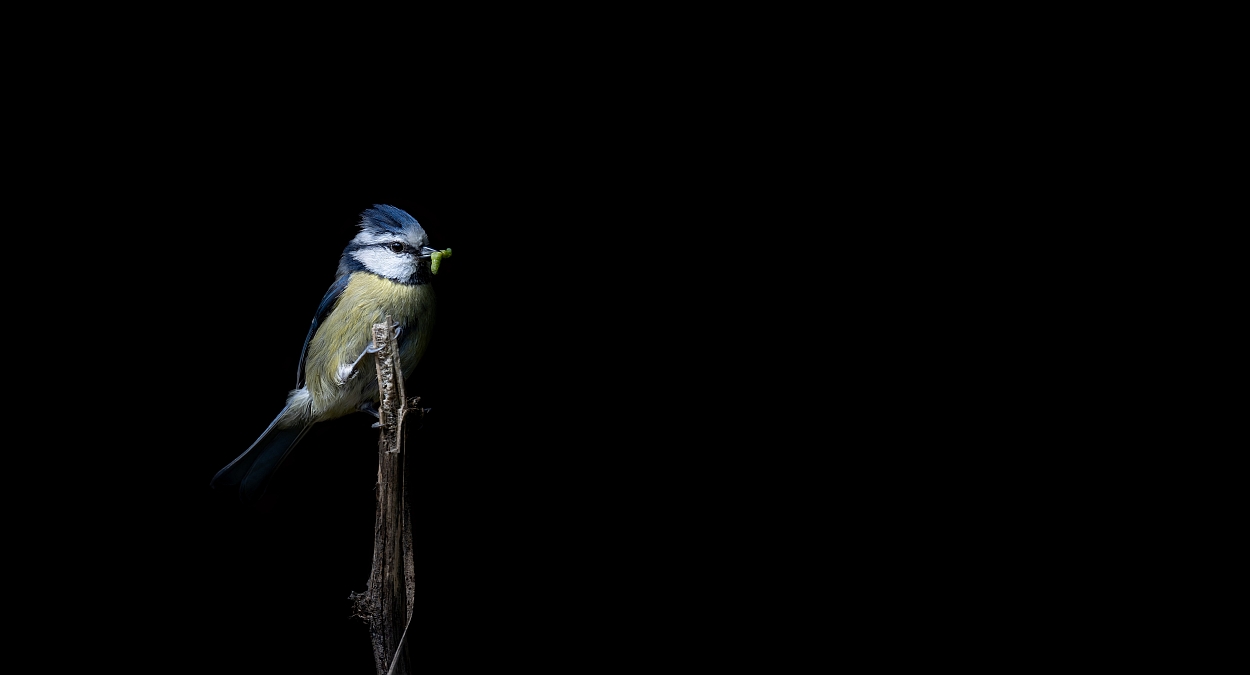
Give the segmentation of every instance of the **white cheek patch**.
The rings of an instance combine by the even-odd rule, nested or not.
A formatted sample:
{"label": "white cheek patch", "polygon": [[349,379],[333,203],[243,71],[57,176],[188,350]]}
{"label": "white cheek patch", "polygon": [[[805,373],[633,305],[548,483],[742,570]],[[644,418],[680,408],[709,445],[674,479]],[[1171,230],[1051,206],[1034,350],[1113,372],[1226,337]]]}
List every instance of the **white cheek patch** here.
{"label": "white cheek patch", "polygon": [[416,265],[410,255],[393,253],[386,249],[374,248],[367,248],[352,252],[351,256],[365,266],[369,271],[384,277],[398,280],[410,278],[416,272]]}

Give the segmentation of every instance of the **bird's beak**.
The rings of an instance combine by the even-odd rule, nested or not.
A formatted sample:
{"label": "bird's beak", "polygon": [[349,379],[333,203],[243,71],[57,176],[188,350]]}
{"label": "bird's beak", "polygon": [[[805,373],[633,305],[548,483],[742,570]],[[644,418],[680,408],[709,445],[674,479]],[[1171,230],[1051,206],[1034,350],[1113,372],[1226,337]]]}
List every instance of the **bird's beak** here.
{"label": "bird's beak", "polygon": [[428,247],[422,247],[420,257],[426,259],[430,258],[438,250]]}

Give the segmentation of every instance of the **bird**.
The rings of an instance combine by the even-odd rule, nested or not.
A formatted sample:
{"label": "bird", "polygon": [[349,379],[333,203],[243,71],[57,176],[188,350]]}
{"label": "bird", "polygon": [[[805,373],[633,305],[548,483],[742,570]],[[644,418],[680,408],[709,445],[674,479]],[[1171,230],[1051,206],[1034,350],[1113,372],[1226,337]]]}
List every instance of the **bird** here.
{"label": "bird", "polygon": [[214,488],[237,486],[239,497],[248,503],[262,498],[276,470],[315,424],[360,411],[375,415],[379,393],[376,370],[372,362],[372,327],[390,315],[395,327],[401,366],[409,373],[424,355],[431,337],[436,310],[432,279],[441,257],[451,253],[430,248],[427,234],[417,220],[404,210],[385,204],[376,204],[360,213],[359,230],[343,249],[334,280],[317,308],[300,353],[295,388],[289,392],[284,407],[262,433],[246,450],[217,472],[209,484]]}

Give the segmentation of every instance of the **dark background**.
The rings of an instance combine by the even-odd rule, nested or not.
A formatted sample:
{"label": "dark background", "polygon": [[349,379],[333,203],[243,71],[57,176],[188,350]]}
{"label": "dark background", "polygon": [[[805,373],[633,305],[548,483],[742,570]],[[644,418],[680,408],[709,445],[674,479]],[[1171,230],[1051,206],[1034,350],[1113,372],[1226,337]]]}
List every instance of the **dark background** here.
{"label": "dark background", "polygon": [[639,199],[640,181],[605,178],[593,152],[542,145],[376,149],[385,162],[226,143],[143,150],[141,169],[110,162],[125,153],[113,147],[74,171],[48,174],[59,191],[42,214],[50,248],[72,245],[87,263],[79,287],[87,301],[64,311],[72,326],[89,321],[94,358],[73,370],[86,404],[62,434],[77,479],[75,526],[86,545],[47,567],[85,598],[85,633],[104,662],[126,662],[139,652],[158,664],[186,658],[203,672],[371,673],[373,664],[367,624],[351,616],[350,593],[365,591],[372,555],[378,434],[364,413],[319,424],[298,445],[259,504],[242,504],[235,493],[208,487],[214,474],[252,443],[285,403],[309,323],[365,208],[383,202],[406,210],[424,226],[434,247],[454,249],[434,280],[439,312],[431,347],[406,384],[432,410],[409,439],[418,577],[416,647],[425,663],[495,666],[530,657],[548,662],[604,644],[609,654],[633,638],[631,611],[656,593],[655,578],[681,576],[676,546],[689,546],[699,516],[675,511],[671,497],[696,462],[673,453],[689,437],[689,413],[664,413],[689,395],[648,345],[682,346],[678,331],[650,303],[653,276],[669,263],[655,245],[657,201]]}
{"label": "dark background", "polygon": [[[7,298],[18,306],[9,361],[44,389],[14,395],[10,481],[21,499],[11,563],[28,566],[10,575],[25,594],[18,620],[55,646],[21,649],[61,671],[70,657],[92,671],[118,666],[129,672],[373,673],[367,626],[350,617],[349,593],[364,591],[371,563],[377,435],[363,413],[319,425],[300,443],[260,505],[208,487],[215,472],[249,446],[279,410],[293,383],[302,340],[362,210],[379,202],[405,209],[424,225],[435,247],[455,250],[435,280],[440,314],[430,349],[406,387],[433,410],[410,439],[419,580],[415,649],[430,672],[570,663],[581,673],[681,644],[742,595],[724,570],[742,559],[739,503],[759,503],[759,448],[737,452],[756,403],[782,394],[742,384],[751,372],[783,372],[753,345],[786,310],[759,301],[761,277],[788,265],[779,252],[817,245],[827,213],[785,218],[784,200],[763,194],[753,176],[802,165],[794,192],[814,189],[827,168],[812,139],[791,139],[743,79],[778,79],[737,43],[710,52],[680,43],[689,60],[656,59],[654,40],[629,32],[608,58],[582,58],[583,46],[539,45],[522,29],[523,48],[480,51],[481,41],[405,54],[412,78],[379,83],[339,59],[367,41],[366,30],[345,43],[282,26],[319,47],[274,59],[238,58],[239,41],[219,34],[185,59],[176,47],[194,42],[185,30],[156,31],[70,61],[54,76],[26,68],[38,86],[15,92],[6,171]],[[328,56],[323,68],[293,67],[313,50]],[[481,72],[449,72],[452,61],[485,62]],[[601,30],[582,38],[591,53]],[[123,45],[133,58],[106,58]],[[760,148],[798,158],[760,157]]]}

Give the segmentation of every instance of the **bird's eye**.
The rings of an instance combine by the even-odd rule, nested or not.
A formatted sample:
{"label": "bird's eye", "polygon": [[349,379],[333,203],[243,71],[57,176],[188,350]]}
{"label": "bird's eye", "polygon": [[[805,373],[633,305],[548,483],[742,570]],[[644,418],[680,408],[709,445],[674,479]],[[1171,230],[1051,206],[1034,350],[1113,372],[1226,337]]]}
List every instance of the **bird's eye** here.
{"label": "bird's eye", "polygon": [[395,253],[400,253],[404,251],[404,244],[397,242],[392,242],[389,246],[390,250]]}

